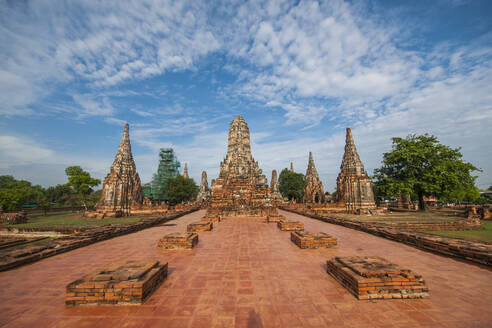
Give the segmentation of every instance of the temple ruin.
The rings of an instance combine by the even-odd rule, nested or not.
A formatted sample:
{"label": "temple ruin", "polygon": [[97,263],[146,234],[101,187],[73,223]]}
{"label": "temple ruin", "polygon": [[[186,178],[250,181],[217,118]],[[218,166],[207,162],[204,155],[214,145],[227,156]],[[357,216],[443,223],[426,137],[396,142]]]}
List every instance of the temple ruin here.
{"label": "temple ruin", "polygon": [[345,151],[341,166],[341,170],[337,178],[337,196],[339,201],[343,201],[345,204],[348,212],[354,212],[375,209],[376,205],[374,199],[371,180],[364,168],[357,152],[350,128],[346,128],[346,140]]}
{"label": "temple ruin", "polygon": [[143,199],[141,184],[132,155],[129,134],[129,125],[125,124],[123,133],[120,144],[109,173],[104,180],[100,202],[96,205],[97,212],[105,212],[107,216],[115,215],[113,216],[128,215],[132,206],[142,203]]}
{"label": "temple ruin", "polygon": [[184,164],[183,177],[188,179],[189,177],[187,163]]}
{"label": "temple ruin", "polygon": [[271,189],[271,196],[272,200],[277,201],[281,201],[283,198],[279,190],[277,175],[277,171],[274,169],[273,171],[272,169],[272,174],[270,187]]}
{"label": "temple ruin", "polygon": [[324,202],[324,192],[323,185],[320,179],[313,160],[312,152],[309,152],[309,158],[305,178],[306,183],[304,195],[304,199],[303,199],[305,203],[319,203]]}
{"label": "temple ruin", "polygon": [[271,203],[271,193],[266,178],[263,174],[257,163],[253,158],[251,152],[249,127],[241,115],[239,115],[232,120],[229,130],[227,155],[220,165],[220,172],[218,177],[211,186],[211,204],[207,212],[206,216],[225,216],[229,217],[244,216],[266,216],[270,214],[276,214],[276,210]]}
{"label": "temple ruin", "polygon": [[207,201],[210,199],[211,195],[210,189],[209,188],[207,179],[207,175],[206,171],[203,171],[201,177],[200,189],[198,194],[197,197],[197,201]]}

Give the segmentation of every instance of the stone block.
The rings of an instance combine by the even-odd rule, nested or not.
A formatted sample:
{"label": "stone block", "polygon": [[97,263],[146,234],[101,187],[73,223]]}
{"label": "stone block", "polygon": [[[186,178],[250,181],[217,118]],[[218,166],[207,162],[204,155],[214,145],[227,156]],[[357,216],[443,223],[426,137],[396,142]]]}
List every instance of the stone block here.
{"label": "stone block", "polygon": [[327,262],[327,272],[339,282],[356,297],[359,299],[395,299],[418,298],[429,297],[428,288],[421,276],[414,273],[410,270],[400,268],[399,266],[379,257],[351,256],[353,257],[335,257]]}
{"label": "stone block", "polygon": [[163,249],[192,249],[198,242],[198,234],[194,233],[172,233],[166,235],[159,240],[157,247]]}
{"label": "stone block", "polygon": [[129,262],[112,264],[95,272],[70,283],[66,287],[65,303],[67,306],[90,305],[141,305],[159,286],[167,276],[168,267],[168,263],[161,263],[157,261],[147,262],[127,261]]}
{"label": "stone block", "polygon": [[278,223],[277,222],[285,221],[287,219],[283,216],[279,215],[268,215],[266,221],[269,223],[274,222]]}
{"label": "stone block", "polygon": [[303,249],[312,248],[332,248],[337,246],[337,239],[323,232],[294,231],[291,234],[291,241],[296,244],[299,248]]}
{"label": "stone block", "polygon": [[201,218],[201,222],[208,222],[217,223],[221,221],[221,220],[220,216],[205,216]]}
{"label": "stone block", "polygon": [[192,232],[207,231],[211,231],[213,228],[213,223],[211,222],[195,222],[187,225],[187,232]]}
{"label": "stone block", "polygon": [[278,222],[277,223],[277,227],[282,231],[303,231],[304,229],[304,225],[302,222],[298,221],[280,221]]}
{"label": "stone block", "polygon": [[28,221],[26,212],[15,212],[13,213],[0,213],[0,224],[18,224],[25,223]]}

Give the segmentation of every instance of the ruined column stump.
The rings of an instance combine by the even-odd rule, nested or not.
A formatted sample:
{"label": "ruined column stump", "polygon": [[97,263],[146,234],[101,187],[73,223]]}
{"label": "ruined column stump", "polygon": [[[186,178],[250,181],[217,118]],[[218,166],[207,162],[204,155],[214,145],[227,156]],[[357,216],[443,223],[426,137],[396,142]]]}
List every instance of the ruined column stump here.
{"label": "ruined column stump", "polygon": [[161,249],[193,249],[198,242],[198,234],[194,233],[172,233],[166,235],[159,240],[157,247]]}
{"label": "ruined column stump", "polygon": [[303,249],[316,248],[332,248],[337,246],[337,239],[323,232],[293,231],[295,232],[291,232],[291,241],[296,244],[299,248]]}
{"label": "ruined column stump", "polygon": [[111,264],[104,268],[70,283],[66,287],[66,292],[65,303],[67,306],[90,305],[141,305],[159,286],[163,280],[167,277],[168,263],[161,263],[157,261],[145,262],[127,261],[129,262]]}
{"label": "ruined column stump", "polygon": [[211,222],[196,222],[188,224],[187,228],[187,232],[194,232],[207,231],[211,231],[213,228],[213,223]]}
{"label": "ruined column stump", "polygon": [[397,265],[390,262],[380,257],[370,257],[354,256],[352,257],[335,257],[327,262],[327,272],[339,282],[356,297],[359,299],[395,299],[420,298],[429,297],[428,288],[421,276],[414,273],[410,270],[402,269]]}
{"label": "ruined column stump", "polygon": [[284,216],[280,215],[268,215],[266,221],[266,222],[270,223],[274,222],[276,223],[281,222],[286,220],[286,218]]}
{"label": "ruined column stump", "polygon": [[205,216],[201,218],[201,222],[208,222],[217,223],[221,221],[221,220],[220,216]]}
{"label": "ruined column stump", "polygon": [[282,231],[303,231],[304,229],[304,225],[302,222],[298,221],[280,221],[277,223],[277,227]]}

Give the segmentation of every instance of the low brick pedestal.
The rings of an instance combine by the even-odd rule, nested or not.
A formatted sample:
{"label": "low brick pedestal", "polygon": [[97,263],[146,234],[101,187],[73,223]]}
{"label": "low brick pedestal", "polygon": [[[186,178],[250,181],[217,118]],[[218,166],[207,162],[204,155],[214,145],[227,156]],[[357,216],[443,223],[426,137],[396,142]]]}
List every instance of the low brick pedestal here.
{"label": "low brick pedestal", "polygon": [[266,220],[268,223],[275,222],[281,222],[286,220],[287,219],[283,216],[279,215],[268,215]]}
{"label": "low brick pedestal", "polygon": [[0,213],[0,224],[16,224],[27,223],[28,219],[27,218],[27,214],[24,212],[16,212],[14,213]]}
{"label": "low brick pedestal", "polygon": [[207,217],[206,216],[201,218],[201,222],[208,222],[217,223],[221,221],[221,218],[219,216]]}
{"label": "low brick pedestal", "polygon": [[156,290],[167,275],[168,265],[167,263],[162,264],[158,261],[148,262],[142,262],[128,261],[130,262],[113,264],[94,273],[86,276],[67,285],[66,290],[65,304],[68,306],[89,305],[141,305]]}
{"label": "low brick pedestal", "polygon": [[303,231],[304,229],[304,225],[302,222],[298,221],[280,221],[277,223],[277,227],[282,231]]}
{"label": "low brick pedestal", "polygon": [[194,233],[172,233],[165,236],[159,240],[157,247],[163,249],[192,249],[198,242],[198,234]]}
{"label": "low brick pedestal", "polygon": [[422,277],[409,270],[401,269],[398,265],[391,263],[380,257],[365,257],[356,256],[352,257],[335,257],[327,262],[327,272],[332,276],[354,295],[359,299],[396,299],[419,298],[428,297],[428,289]]}
{"label": "low brick pedestal", "polygon": [[291,233],[291,241],[296,244],[299,248],[303,249],[312,248],[331,248],[337,246],[337,239],[325,233],[321,232],[296,231]]}
{"label": "low brick pedestal", "polygon": [[194,232],[207,231],[211,231],[213,228],[213,223],[211,222],[195,222],[187,225],[187,232]]}

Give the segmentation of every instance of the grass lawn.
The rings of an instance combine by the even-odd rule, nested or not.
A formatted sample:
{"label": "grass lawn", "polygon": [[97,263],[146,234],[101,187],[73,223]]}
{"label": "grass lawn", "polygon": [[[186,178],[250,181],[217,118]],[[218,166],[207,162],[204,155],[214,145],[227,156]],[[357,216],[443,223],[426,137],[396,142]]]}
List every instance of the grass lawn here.
{"label": "grass lawn", "polygon": [[62,213],[55,213],[46,215],[36,215],[28,216],[28,222],[26,223],[14,225],[16,227],[23,228],[48,227],[58,228],[67,227],[90,227],[101,226],[111,224],[123,224],[137,222],[143,218],[136,217],[106,218],[104,219],[91,219],[82,217],[81,213],[64,212]]}
{"label": "grass lawn", "polygon": [[492,242],[492,222],[486,222],[482,221],[482,225],[484,228],[484,230],[478,230],[456,231],[425,231],[425,232],[437,235],[448,237],[454,237],[463,238],[468,240],[479,241]]}

